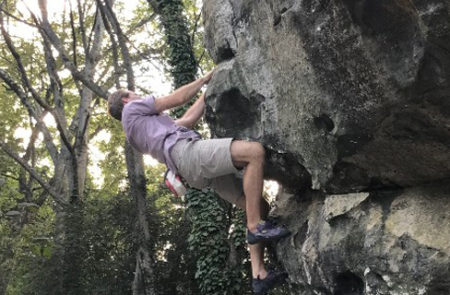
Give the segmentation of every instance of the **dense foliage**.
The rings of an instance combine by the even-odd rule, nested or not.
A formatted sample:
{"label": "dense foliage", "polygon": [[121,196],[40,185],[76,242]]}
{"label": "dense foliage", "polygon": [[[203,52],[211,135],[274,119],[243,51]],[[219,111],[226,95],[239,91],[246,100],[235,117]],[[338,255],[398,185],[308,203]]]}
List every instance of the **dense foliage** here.
{"label": "dense foliage", "polygon": [[242,210],[233,209],[229,205],[222,202],[218,202],[217,197],[213,192],[204,193],[200,191],[195,190],[190,193],[187,203],[190,213],[191,211],[192,228],[191,233],[188,239],[190,250],[195,251],[197,258],[197,263],[196,278],[201,278],[200,283],[200,289],[203,294],[244,294],[246,289],[243,279],[243,274],[248,266],[245,263],[245,233],[243,223],[242,223],[244,215]]}

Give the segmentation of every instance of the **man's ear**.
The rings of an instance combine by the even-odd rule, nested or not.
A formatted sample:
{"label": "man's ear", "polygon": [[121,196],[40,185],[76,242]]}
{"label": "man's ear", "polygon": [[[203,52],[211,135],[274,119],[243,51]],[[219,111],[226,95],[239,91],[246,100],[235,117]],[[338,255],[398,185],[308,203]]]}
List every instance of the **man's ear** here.
{"label": "man's ear", "polygon": [[122,100],[123,104],[127,104],[129,101],[129,97],[123,97]]}

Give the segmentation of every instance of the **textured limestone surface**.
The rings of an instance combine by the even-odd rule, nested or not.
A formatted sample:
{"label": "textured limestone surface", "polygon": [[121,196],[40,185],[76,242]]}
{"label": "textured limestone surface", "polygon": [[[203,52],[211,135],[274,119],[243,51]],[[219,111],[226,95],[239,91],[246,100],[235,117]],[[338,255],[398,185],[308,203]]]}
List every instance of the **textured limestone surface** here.
{"label": "textured limestone surface", "polygon": [[[205,43],[219,68],[208,90],[207,97],[208,109],[207,118],[216,136],[232,136],[258,140],[264,143],[270,154],[269,171],[276,176],[282,174],[286,185],[297,187],[301,184],[332,193],[337,193],[388,186],[410,186],[450,177],[450,1],[446,0],[306,0],[269,0],[253,1],[231,0],[221,1],[211,0],[204,3],[205,26]],[[296,172],[300,177],[290,178]]]}
{"label": "textured limestone surface", "polygon": [[265,0],[255,1],[233,0],[204,0],[205,44],[218,67],[207,91],[207,120],[214,136],[257,140],[264,144],[267,152],[266,176],[281,182],[283,189],[278,196],[274,213],[292,230],[293,235],[277,245],[278,257],[288,272],[293,294],[409,294],[450,295],[450,0]]}
{"label": "textured limestone surface", "polygon": [[[386,294],[450,294],[450,184],[444,184],[403,189],[376,191],[347,196],[343,195],[328,195],[318,192],[305,193],[309,198],[300,199],[292,194],[284,192],[278,196],[281,200],[274,211],[289,227],[293,234],[277,244],[277,255],[289,274],[289,279],[293,294],[365,294],[369,295]],[[352,198],[349,204],[345,202],[348,197]]]}

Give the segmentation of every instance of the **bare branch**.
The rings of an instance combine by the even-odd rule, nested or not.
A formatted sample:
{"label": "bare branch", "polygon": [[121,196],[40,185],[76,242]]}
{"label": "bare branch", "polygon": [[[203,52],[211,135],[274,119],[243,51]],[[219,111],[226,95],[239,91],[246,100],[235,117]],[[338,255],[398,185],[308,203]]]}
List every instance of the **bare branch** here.
{"label": "bare branch", "polygon": [[38,2],[41,13],[43,19],[46,20],[48,19],[47,4],[47,0],[38,0]]}
{"label": "bare branch", "polygon": [[29,114],[32,117],[37,121],[37,125],[38,127],[44,135],[45,144],[53,161],[56,165],[58,159],[57,158],[58,153],[55,145],[54,145],[52,137],[48,129],[42,120],[42,114],[32,106],[28,100],[26,95],[20,87],[4,70],[0,69],[0,77],[8,86],[13,91],[14,91],[21,101],[24,106],[26,107]]}
{"label": "bare branch", "polygon": [[[204,57],[206,52],[204,48],[202,52],[202,53],[199,59],[198,60],[197,64],[200,64]],[[202,69],[200,68],[201,73],[202,75],[204,74]]]}
{"label": "bare branch", "polygon": [[[103,20],[99,14],[97,8],[97,11],[92,33],[93,34],[92,45],[90,50],[88,50],[88,55],[86,56],[85,63],[84,73],[92,80],[97,62],[100,60],[101,52],[101,44],[103,39],[104,25]],[[86,87],[83,91],[80,103],[80,106],[77,113],[78,121],[78,126],[76,140],[75,145],[81,145],[84,140],[88,126],[88,122],[90,117],[90,103],[92,99],[92,92]]]}
{"label": "bare branch", "polygon": [[32,86],[26,74],[26,71],[24,67],[20,56],[13,45],[12,41],[7,31],[5,30],[3,20],[3,16],[0,12],[0,26],[1,32],[4,38],[8,48],[11,53],[16,61],[19,72],[20,73],[23,85],[29,90],[35,100],[44,108],[49,110],[50,108],[40,97]]}
{"label": "bare branch", "polygon": [[104,12],[108,19],[114,31],[118,38],[120,48],[124,62],[124,66],[126,70],[127,76],[127,87],[130,91],[135,89],[135,85],[134,72],[132,66],[129,52],[128,48],[126,44],[126,39],[121,28],[119,23],[112,9],[108,0],[105,0],[105,6],[102,5],[101,0],[97,0],[98,5],[100,9],[104,9]]}
{"label": "bare branch", "polygon": [[70,14],[70,22],[72,37],[72,47],[74,64],[77,68],[78,63],[77,62],[77,54],[76,50],[77,44],[76,32],[74,22],[74,17],[71,3],[69,0],[70,11],[69,16]]}
{"label": "bare branch", "polygon": [[125,35],[128,35],[134,31],[135,31],[139,28],[143,26],[149,22],[155,19],[157,15],[154,13],[153,13],[142,19],[136,24],[129,28],[129,29],[126,33],[125,31]]}
{"label": "bare branch", "polygon": [[14,91],[21,100],[24,105],[26,106],[28,111],[35,119],[39,117],[37,113],[37,111],[29,102],[26,94],[20,86],[11,78],[7,72],[2,69],[0,69],[0,77],[8,86],[12,91]]}
{"label": "bare branch", "polygon": [[[99,10],[97,7],[95,19],[93,26],[93,35],[94,37],[92,42],[92,46],[89,51],[89,58],[88,62],[91,66],[92,68],[87,70],[94,70],[94,68],[97,63],[100,59],[101,55],[101,46],[103,38],[104,30],[104,23],[102,18],[99,14]],[[87,73],[91,75],[91,72]]]}
{"label": "bare branch", "polygon": [[31,27],[37,28],[37,26],[35,24],[31,23],[19,18],[20,17],[15,16],[8,11],[3,8],[1,4],[0,6],[0,11],[4,13],[6,15],[12,18],[17,21],[27,25]]}
{"label": "bare branch", "polygon": [[95,130],[92,132],[91,133],[89,136],[91,139],[95,137],[100,131],[104,130],[104,127],[102,126],[97,126]]}
{"label": "bare branch", "polygon": [[[48,21],[45,17],[40,24],[39,22],[34,14],[32,15],[36,23],[39,27],[41,32],[46,35],[51,43],[55,48],[58,52],[65,66],[71,73],[74,79],[80,81],[97,95],[107,100],[109,93],[93,82],[86,74],[87,73],[80,72],[68,56],[65,50],[61,41],[51,27]],[[46,0],[40,0],[40,2],[44,2]]]}
{"label": "bare branch", "polygon": [[[64,105],[63,94],[62,89],[63,91],[63,86],[61,80],[57,71],[57,67],[56,62],[53,56],[49,42],[45,35],[43,38],[43,45],[46,64],[47,72],[51,83],[49,91],[53,93],[55,107],[60,114],[64,115]],[[64,127],[66,130],[66,123],[64,118]],[[64,116],[61,117],[65,118]]]}
{"label": "bare branch", "polygon": [[[67,147],[70,152],[73,153],[73,148],[69,141],[63,123],[58,113],[53,111],[49,105],[43,100],[32,86],[28,78],[20,56],[12,43],[11,39],[9,35],[6,31],[4,27],[2,14],[0,14],[0,26],[1,32],[6,42],[8,48],[15,59],[21,76],[22,82],[28,90],[32,95],[32,96],[39,105],[53,114],[54,117],[57,124],[57,127],[60,133],[60,136],[63,142]],[[47,12],[43,11],[43,15]]]}
{"label": "bare branch", "polygon": [[[79,17],[79,24],[80,28],[81,38],[83,45],[83,47],[85,51],[85,55],[87,55],[87,48],[86,35],[84,23],[84,11],[81,5],[81,4],[80,0],[77,0],[77,6]],[[69,1],[71,11],[72,11],[71,2]]]}
{"label": "bare branch", "polygon": [[[32,153],[33,153],[35,142],[36,141],[39,134],[39,129],[36,123],[36,127],[35,125],[33,129],[32,127],[32,132],[30,137],[28,146],[27,146],[25,155],[23,156],[23,160],[26,162],[28,162],[29,158],[30,158]],[[46,112],[45,111],[43,115],[45,116]]]}
{"label": "bare branch", "polygon": [[194,25],[194,26],[191,37],[191,42],[192,46],[194,46],[195,36],[197,30],[198,24],[198,23],[203,12],[203,8],[202,6],[201,10],[196,18]]}
{"label": "bare branch", "polygon": [[160,11],[158,3],[156,0],[147,0],[147,1],[151,6],[152,7],[154,12],[158,14],[160,14]]}
{"label": "bare branch", "polygon": [[21,159],[21,157],[14,152],[9,148],[7,144],[0,140],[0,146],[4,152],[12,158],[27,171],[30,175],[32,177],[51,195],[53,196],[54,200],[58,203],[63,205],[66,204],[66,201],[62,199],[60,195],[58,195],[48,183],[40,176],[38,172],[37,172]]}
{"label": "bare branch", "polygon": [[8,178],[10,178],[14,180],[19,181],[19,178],[15,177],[5,173],[2,173],[1,176]]}
{"label": "bare branch", "polygon": [[106,17],[104,9],[100,6],[100,12],[107,32],[110,37],[111,42],[112,46],[113,59],[114,71],[114,79],[115,85],[117,89],[121,88],[120,81],[119,65],[118,60],[119,62],[119,57],[117,47],[118,49],[117,43],[115,37],[107,20]]}

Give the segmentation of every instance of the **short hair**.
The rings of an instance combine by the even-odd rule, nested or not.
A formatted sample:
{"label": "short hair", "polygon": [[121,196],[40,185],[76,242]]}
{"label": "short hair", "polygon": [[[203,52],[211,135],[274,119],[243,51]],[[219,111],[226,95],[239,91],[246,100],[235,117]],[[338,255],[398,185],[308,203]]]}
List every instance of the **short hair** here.
{"label": "short hair", "polygon": [[127,97],[129,96],[129,92],[127,90],[123,89],[119,89],[113,93],[108,97],[108,111],[111,116],[120,121],[121,121],[122,117],[122,113],[124,105],[122,101],[122,98]]}

